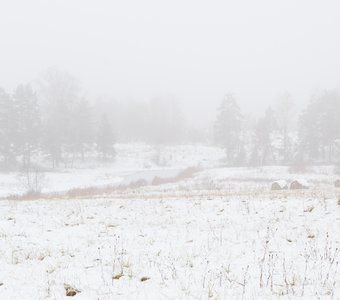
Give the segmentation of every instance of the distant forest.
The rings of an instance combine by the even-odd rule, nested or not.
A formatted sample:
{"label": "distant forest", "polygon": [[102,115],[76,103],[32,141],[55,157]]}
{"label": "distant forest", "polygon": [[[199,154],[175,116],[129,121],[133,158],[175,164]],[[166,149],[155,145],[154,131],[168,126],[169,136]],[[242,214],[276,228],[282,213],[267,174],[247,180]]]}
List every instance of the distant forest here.
{"label": "distant forest", "polygon": [[115,153],[114,143],[142,142],[154,145],[174,145],[188,143],[216,145],[226,150],[225,164],[232,166],[259,166],[283,164],[313,164],[318,163],[331,164],[340,163],[340,90],[329,90],[312,96],[308,105],[300,112],[295,111],[293,102],[289,94],[283,95],[275,107],[268,107],[260,118],[243,114],[234,96],[230,94],[226,95],[217,109],[214,125],[204,130],[197,130],[188,125],[177,102],[159,99],[145,103],[133,102],[126,104],[110,101],[95,103],[85,97],[76,80],[69,74],[50,68],[41,77],[36,91],[30,84],[20,85],[11,93],[0,88],[0,166],[2,170],[9,170],[21,167],[29,167],[42,159],[50,162],[52,167],[57,167],[62,163],[66,166],[72,166],[72,161],[79,160],[97,159],[106,162],[114,161]]}

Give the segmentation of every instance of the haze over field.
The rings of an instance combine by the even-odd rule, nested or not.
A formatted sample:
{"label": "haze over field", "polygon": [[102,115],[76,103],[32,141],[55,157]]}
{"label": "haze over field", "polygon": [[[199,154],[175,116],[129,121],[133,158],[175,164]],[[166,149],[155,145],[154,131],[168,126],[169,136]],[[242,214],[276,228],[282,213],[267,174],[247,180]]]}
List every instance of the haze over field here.
{"label": "haze over field", "polygon": [[174,98],[180,103],[188,120],[201,127],[212,123],[217,105],[226,93],[233,93],[246,113],[253,112],[259,113],[269,104],[274,104],[283,92],[288,91],[295,103],[306,103],[312,94],[319,90],[338,88],[340,84],[340,37],[338,33],[340,26],[340,5],[338,1],[268,1],[177,1],[100,1],[76,0],[70,1],[15,0],[1,2],[0,9],[1,56],[0,85],[9,91],[22,82],[34,81],[45,68],[54,67],[74,74],[92,101],[98,98],[104,99],[147,101],[153,98]]}

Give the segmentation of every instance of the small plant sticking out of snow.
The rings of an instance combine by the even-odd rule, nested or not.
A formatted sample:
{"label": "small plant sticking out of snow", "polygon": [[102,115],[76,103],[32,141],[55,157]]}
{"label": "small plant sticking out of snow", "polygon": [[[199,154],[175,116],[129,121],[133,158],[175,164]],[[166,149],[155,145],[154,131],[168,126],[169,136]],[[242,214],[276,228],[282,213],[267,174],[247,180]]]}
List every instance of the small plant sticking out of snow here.
{"label": "small plant sticking out of snow", "polygon": [[120,274],[114,275],[112,277],[113,280],[119,280],[122,276],[123,278],[123,274],[121,272]]}
{"label": "small plant sticking out of snow", "polygon": [[70,297],[74,297],[76,294],[81,292],[81,291],[67,284],[64,284],[65,292],[66,292],[66,296]]}
{"label": "small plant sticking out of snow", "polygon": [[150,278],[145,276],[144,276],[139,280],[142,282],[144,282],[150,280]]}
{"label": "small plant sticking out of snow", "polygon": [[312,212],[314,210],[314,206],[308,206],[305,210],[304,208],[304,212]]}

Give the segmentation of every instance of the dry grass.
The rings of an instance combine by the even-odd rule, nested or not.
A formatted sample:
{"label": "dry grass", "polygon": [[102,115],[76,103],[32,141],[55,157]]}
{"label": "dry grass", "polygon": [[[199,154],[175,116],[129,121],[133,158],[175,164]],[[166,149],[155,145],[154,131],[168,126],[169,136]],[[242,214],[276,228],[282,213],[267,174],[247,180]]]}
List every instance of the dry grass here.
{"label": "dry grass", "polygon": [[48,195],[40,192],[35,192],[29,191],[25,193],[20,195],[18,194],[14,194],[10,195],[5,198],[7,200],[32,200],[41,199],[44,198],[45,200]]}
{"label": "dry grass", "polygon": [[152,182],[152,185],[160,185],[170,183],[176,183],[187,179],[190,178],[196,173],[200,171],[201,171],[201,169],[197,167],[188,167],[179,173],[176,177],[170,178],[165,178],[155,177]]}
{"label": "dry grass", "polygon": [[[12,195],[3,199],[8,200],[34,200],[43,199],[47,200],[56,199],[94,199],[99,198],[122,199],[132,199],[139,198],[156,199],[160,198],[167,199],[175,199],[179,198],[188,199],[200,197],[217,197],[221,198],[238,197],[267,197],[271,199],[285,199],[288,197],[295,197],[312,198],[316,197],[323,198],[331,198],[335,196],[336,190],[337,189],[326,186],[320,186],[307,190],[292,190],[272,191],[266,188],[257,188],[232,191],[221,189],[194,189],[177,191],[175,192],[158,190],[151,194],[145,193],[144,189],[139,189],[141,183],[136,183],[134,182],[126,186],[112,187],[114,186],[80,188],[74,189],[61,193],[41,193],[37,195]],[[338,203],[340,206],[340,197]],[[131,187],[138,186],[135,188]]]}

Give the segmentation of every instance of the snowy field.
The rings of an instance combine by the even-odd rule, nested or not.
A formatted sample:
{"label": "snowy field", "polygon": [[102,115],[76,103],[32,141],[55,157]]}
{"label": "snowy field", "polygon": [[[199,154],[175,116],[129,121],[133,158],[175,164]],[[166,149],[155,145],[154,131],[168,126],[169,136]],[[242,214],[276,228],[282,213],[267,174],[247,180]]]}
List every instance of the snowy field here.
{"label": "snowy field", "polygon": [[78,291],[74,299],[292,299],[296,298],[311,299],[340,299],[340,275],[338,271],[340,234],[340,209],[335,188],[323,190],[293,192],[271,192],[266,194],[224,196],[184,193],[182,197],[148,197],[145,193],[143,198],[126,195],[125,200],[118,197],[101,199],[69,200],[0,201],[0,299],[67,299],[65,287],[69,286]]}
{"label": "snowy field", "polygon": [[[160,155],[153,147],[119,145],[117,161],[111,165],[95,169],[84,166],[80,169],[50,171],[45,174],[49,182],[42,192],[51,193],[79,187],[80,194],[70,198],[60,197],[28,201],[0,200],[0,299],[71,299],[66,294],[73,295],[73,299],[317,299],[340,299],[339,249],[340,243],[340,190],[335,188],[333,182],[337,178],[332,167],[312,167],[299,171],[286,167],[246,168],[226,168],[221,161],[223,154],[218,148],[188,146],[163,148]],[[311,186],[308,190],[288,191],[270,191],[270,183],[280,179],[290,181],[296,179],[307,180]],[[1,196],[23,191],[15,174],[0,174]],[[80,189],[106,185],[114,187],[101,194],[87,196]],[[143,186],[133,187],[128,185],[141,179]],[[128,186],[124,189],[114,189],[123,184]]]}
{"label": "snowy field", "polygon": [[[62,163],[58,169],[49,169],[50,165],[46,162],[42,164],[43,170],[40,175],[39,184],[43,193],[62,193],[77,188],[101,187],[108,186],[112,187],[125,186],[143,180],[147,184],[152,184],[155,178],[174,179],[182,172],[189,168],[194,168],[196,173],[179,179],[178,184],[162,185],[161,189],[184,190],[191,189],[238,190],[253,188],[267,189],[271,182],[282,179],[289,181],[304,179],[315,185],[326,184],[331,185],[340,176],[334,174],[333,167],[327,166],[309,167],[304,170],[293,170],[288,167],[279,166],[259,168],[225,168],[225,154],[222,149],[215,147],[191,145],[155,147],[143,144],[116,144],[117,157],[112,164],[101,164],[96,161],[83,163],[81,161],[75,162],[73,168],[64,168]],[[0,173],[0,198],[18,194],[24,194],[27,190],[25,183],[25,174],[14,173]]]}
{"label": "snowy field", "polygon": [[[64,168],[62,163],[58,169],[50,169],[50,164],[46,162],[42,164],[44,171],[40,173],[42,177],[40,184],[43,192],[49,193],[66,191],[75,188],[83,188],[95,186],[114,185],[124,185],[142,179],[150,181],[156,176],[165,178],[176,176],[179,171],[189,167],[196,166],[194,167],[210,168],[219,165],[221,160],[224,156],[224,151],[215,147],[186,145],[173,147],[155,147],[143,144],[118,144],[116,147],[117,156],[114,162],[110,164],[101,164],[96,161],[83,163],[82,161],[74,163],[74,168]],[[15,194],[23,194],[27,188],[25,185],[25,176],[17,172],[13,173],[0,173],[0,197],[4,197]]]}

